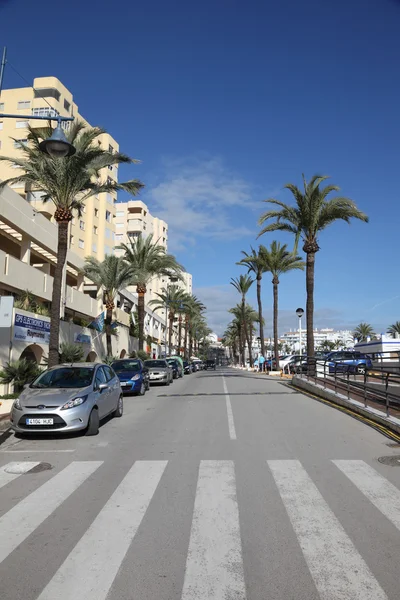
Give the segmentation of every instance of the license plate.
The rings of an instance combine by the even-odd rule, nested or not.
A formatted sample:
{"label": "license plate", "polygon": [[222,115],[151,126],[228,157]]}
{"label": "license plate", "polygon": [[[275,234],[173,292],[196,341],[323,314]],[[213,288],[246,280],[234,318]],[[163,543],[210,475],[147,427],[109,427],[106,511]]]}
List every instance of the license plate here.
{"label": "license plate", "polygon": [[53,425],[54,423],[54,419],[52,418],[28,418],[30,419],[26,419],[26,424],[29,425]]}
{"label": "license plate", "polygon": [[127,382],[121,382],[121,386],[124,387],[131,385]]}

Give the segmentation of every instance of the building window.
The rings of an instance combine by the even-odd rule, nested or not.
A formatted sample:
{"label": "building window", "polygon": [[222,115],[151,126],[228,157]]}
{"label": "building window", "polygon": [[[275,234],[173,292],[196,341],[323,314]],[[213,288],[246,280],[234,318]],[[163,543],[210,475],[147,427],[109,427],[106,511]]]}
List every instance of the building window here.
{"label": "building window", "polygon": [[111,171],[113,171],[113,165],[108,165],[108,169]]}
{"label": "building window", "polygon": [[84,249],[84,240],[80,239],[79,240],[79,248]]}
{"label": "building window", "polygon": [[79,225],[81,230],[85,230],[85,222],[82,220],[80,220],[80,224]]}
{"label": "building window", "polygon": [[70,129],[71,123],[70,121],[62,121],[61,123],[61,127],[66,131],[68,131]]}
{"label": "building window", "polygon": [[68,113],[70,110],[70,103],[66,100],[64,98],[64,108]]}
{"label": "building window", "polygon": [[4,129],[3,128],[3,123],[4,122],[0,121],[0,130]]}
{"label": "building window", "polygon": [[118,241],[122,241],[124,236],[124,234],[120,233],[119,234],[115,234],[115,240]]}
{"label": "building window", "polygon": [[59,91],[53,88],[43,88],[41,89],[35,89],[34,92],[34,97],[37,98],[53,98],[57,101],[59,101],[61,95]]}
{"label": "building window", "polygon": [[117,211],[115,214],[116,217],[123,217],[125,216],[125,212],[123,211]]}
{"label": "building window", "polygon": [[82,207],[82,213],[86,213],[86,207],[84,204]]}
{"label": "building window", "polygon": [[105,213],[106,220],[107,222],[111,222],[111,212],[107,210],[106,211],[106,215]]}
{"label": "building window", "polygon": [[16,128],[26,128],[28,126],[28,122],[26,121],[16,121]]}
{"label": "building window", "polygon": [[107,184],[111,185],[112,183],[113,185],[114,181],[112,178],[108,177],[107,178]]}
{"label": "building window", "polygon": [[95,226],[94,225],[93,230],[94,235],[97,235],[98,233],[98,228],[99,227]]}
{"label": "building window", "polygon": [[17,109],[19,110],[23,110],[30,109],[30,101],[19,101],[17,105]]}
{"label": "building window", "polygon": [[4,103],[0,103],[0,112],[3,112],[5,107],[5,104]]}
{"label": "building window", "polygon": [[108,202],[106,203],[113,204],[113,196],[112,198],[111,194],[107,193],[106,197],[107,201]]}
{"label": "building window", "polygon": [[2,143],[1,139],[0,142],[0,148],[1,150]]}
{"label": "building window", "polygon": [[74,244],[74,236],[72,235],[70,235],[70,246]]}
{"label": "building window", "polygon": [[50,107],[41,107],[37,108],[33,108],[32,111],[32,115],[39,116],[44,116],[46,117],[51,116],[58,116],[59,112],[55,109]]}
{"label": "building window", "polygon": [[110,238],[111,236],[111,230],[108,228],[106,228],[105,231],[105,236],[106,238]]}
{"label": "building window", "polygon": [[97,246],[98,245],[94,244],[92,246],[92,251],[96,253],[97,253]]}
{"label": "building window", "polygon": [[[114,153],[114,149],[112,145],[109,145],[109,150],[108,148],[109,153]],[[3,109],[4,111],[4,106]]]}
{"label": "building window", "polygon": [[13,147],[19,149],[21,147],[20,144],[27,144],[27,140],[28,141],[26,138],[24,139],[15,140],[13,145],[15,146]]}
{"label": "building window", "polygon": [[96,207],[94,210],[94,216],[97,217],[98,217],[98,213],[99,211]]}
{"label": "building window", "polygon": [[72,217],[72,225],[75,225],[76,221],[75,217]]}
{"label": "building window", "polygon": [[124,227],[124,223],[116,223],[115,226],[117,228],[122,228]]}

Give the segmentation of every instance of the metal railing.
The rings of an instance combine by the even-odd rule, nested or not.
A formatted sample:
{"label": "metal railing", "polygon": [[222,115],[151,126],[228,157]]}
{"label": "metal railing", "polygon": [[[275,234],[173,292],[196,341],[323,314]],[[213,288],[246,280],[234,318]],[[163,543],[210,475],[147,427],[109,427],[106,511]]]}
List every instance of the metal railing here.
{"label": "metal railing", "polygon": [[386,367],[380,366],[364,367],[364,365],[347,364],[339,362],[333,363],[329,360],[322,360],[309,358],[297,367],[295,374],[305,379],[323,386],[323,388],[332,390],[336,393],[346,396],[348,400],[355,400],[363,403],[365,407],[375,408],[379,410],[385,409],[386,416],[395,416],[400,417],[400,368],[395,365],[388,371]]}

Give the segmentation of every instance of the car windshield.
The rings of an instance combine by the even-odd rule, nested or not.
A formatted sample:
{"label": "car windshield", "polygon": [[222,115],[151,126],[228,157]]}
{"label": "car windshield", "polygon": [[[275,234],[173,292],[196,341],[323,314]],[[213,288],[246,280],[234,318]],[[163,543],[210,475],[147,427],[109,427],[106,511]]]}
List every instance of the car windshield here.
{"label": "car windshield", "polygon": [[167,359],[168,364],[172,366],[177,366],[177,361],[174,359]]}
{"label": "car windshield", "polygon": [[166,361],[162,360],[146,360],[145,363],[146,366],[151,368],[155,367],[160,368],[165,368],[167,365]]}
{"label": "car windshield", "polygon": [[120,373],[126,371],[131,371],[136,372],[140,370],[141,365],[139,361],[131,360],[123,360],[112,363],[111,367],[118,373]]}
{"label": "car windshield", "polygon": [[94,369],[93,367],[59,367],[61,368],[52,369],[44,372],[31,384],[31,388],[82,388],[91,385],[93,377]]}

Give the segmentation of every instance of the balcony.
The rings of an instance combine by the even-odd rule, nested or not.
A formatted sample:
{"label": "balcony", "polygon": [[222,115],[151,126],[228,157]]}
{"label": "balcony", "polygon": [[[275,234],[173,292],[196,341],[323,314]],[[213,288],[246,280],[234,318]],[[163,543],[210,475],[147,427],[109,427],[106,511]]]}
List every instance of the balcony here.
{"label": "balcony", "polygon": [[144,219],[129,219],[128,221],[128,225],[127,229],[128,233],[131,232],[141,232],[145,230],[146,228],[146,223],[142,220]]}
{"label": "balcony", "polygon": [[[40,299],[49,302],[51,301],[53,281],[53,277],[37,269],[0,250],[0,283],[8,286],[19,292],[27,289]],[[91,317],[97,316],[98,312],[98,305],[96,300],[85,294],[67,285],[65,294],[66,308]]]}

